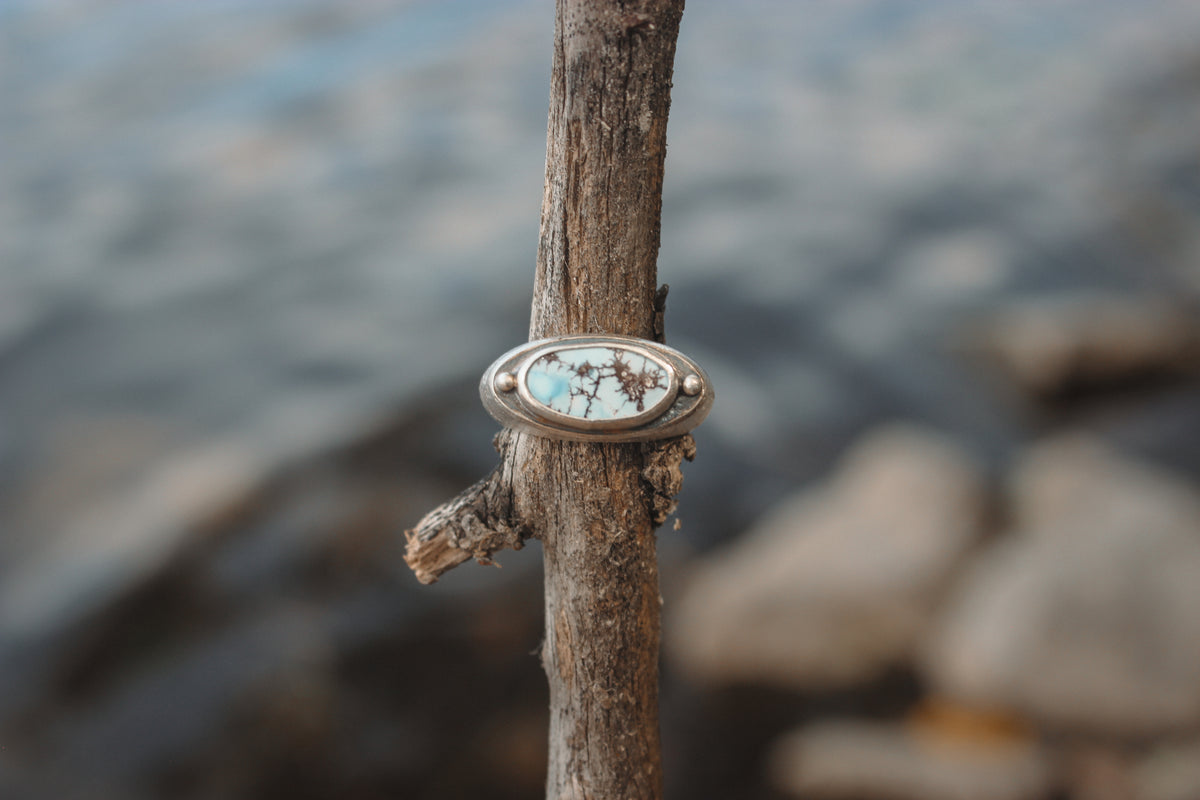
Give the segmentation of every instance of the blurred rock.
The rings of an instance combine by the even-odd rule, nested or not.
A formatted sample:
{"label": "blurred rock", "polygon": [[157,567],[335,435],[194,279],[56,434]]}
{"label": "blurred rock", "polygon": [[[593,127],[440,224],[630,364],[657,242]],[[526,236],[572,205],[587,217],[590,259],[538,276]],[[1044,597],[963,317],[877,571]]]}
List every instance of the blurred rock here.
{"label": "blurred rock", "polygon": [[182,760],[199,748],[212,746],[212,740],[233,720],[247,728],[254,724],[258,738],[288,746],[315,748],[306,740],[320,737],[329,726],[327,707],[332,656],[321,612],[314,608],[273,608],[260,618],[249,617],[234,628],[194,642],[162,663],[150,674],[131,679],[88,708],[65,717],[61,728],[50,733],[46,745],[54,752],[55,772],[87,776],[104,782],[128,783]]}
{"label": "blurred rock", "polygon": [[1200,366],[1200,317],[1175,300],[1155,298],[1134,298],[1084,293],[1060,297],[1047,297],[1013,303],[990,314],[973,334],[973,346],[986,358],[996,362],[1025,392],[1038,399],[1055,399],[1104,387],[1195,372]]}
{"label": "blurred rock", "polygon": [[[481,785],[481,772],[449,770],[450,760],[501,757],[493,737],[464,738],[462,730],[495,729],[521,718],[526,729],[544,731],[544,679],[529,654],[540,632],[541,597],[531,561],[505,560],[512,570],[465,570],[432,590],[419,587],[402,564],[400,528],[470,479],[438,453],[449,404],[439,397],[431,407],[410,407],[362,431],[357,439],[258,476],[224,453],[187,459],[91,510],[95,541],[81,541],[76,556],[90,571],[79,570],[70,552],[38,573],[48,584],[0,582],[3,598],[23,600],[0,610],[0,795],[5,800],[87,800],[98,797],[177,800],[426,796],[485,796],[515,800],[540,789],[545,735],[513,737],[502,757],[523,759],[506,773],[509,783],[493,792]],[[505,688],[494,697],[462,694],[457,687],[481,685],[493,677]],[[490,577],[496,614],[478,613]]]}
{"label": "blurred rock", "polygon": [[1071,800],[1139,800],[1135,791],[1132,770],[1132,760],[1129,754],[1119,749],[1091,742],[1069,744],[1057,757],[1064,787]]}
{"label": "blurred rock", "polygon": [[964,737],[960,728],[963,712],[957,712],[945,730],[937,715],[905,724],[837,720],[821,722],[791,734],[777,743],[768,763],[774,785],[790,796],[810,798],[854,798],[862,800],[1030,800],[1047,796],[1051,789],[1051,771],[1040,747],[1019,728],[999,729],[990,721],[983,723],[993,732],[988,735]]}
{"label": "blurred rock", "polygon": [[919,430],[896,427],[877,432],[849,452],[826,485],[804,491],[771,513],[732,548],[708,558],[698,566],[667,625],[670,652],[682,668],[701,681],[718,683],[745,682],[801,688],[842,685],[869,678],[904,658],[924,630],[930,612],[952,570],[979,535],[985,488],[974,463],[954,445]]}
{"label": "blurred rock", "polygon": [[1017,527],[1034,535],[1055,534],[1068,528],[1094,529],[1103,525],[1135,531],[1146,529],[1166,530],[1183,537],[1195,535],[1200,514],[1200,498],[1194,486],[1166,470],[1122,456],[1097,439],[1084,435],[1067,435],[1042,444],[1026,453],[1017,466],[1011,481],[1011,500]]}
{"label": "blurred rock", "polygon": [[979,557],[931,637],[923,659],[928,676],[945,691],[972,702],[1015,709],[1053,726],[1116,736],[1150,735],[1200,725],[1200,534],[1200,502],[1191,487],[1161,471],[1129,461],[1092,440],[1066,439],[1038,447],[1018,467],[1015,482],[1018,532]]}
{"label": "blurred rock", "polygon": [[1193,800],[1200,797],[1200,740],[1162,744],[1155,748],[1134,767],[1134,777],[1136,796],[1139,800]]}
{"label": "blurred rock", "polygon": [[63,528],[47,536],[43,547],[14,568],[0,591],[0,645],[10,638],[58,634],[94,609],[112,603],[123,592],[160,571],[193,542],[195,535],[225,515],[236,515],[262,487],[264,467],[254,453],[236,443],[215,442],[160,461],[120,488],[107,485],[108,493],[75,507],[69,503],[59,511]]}

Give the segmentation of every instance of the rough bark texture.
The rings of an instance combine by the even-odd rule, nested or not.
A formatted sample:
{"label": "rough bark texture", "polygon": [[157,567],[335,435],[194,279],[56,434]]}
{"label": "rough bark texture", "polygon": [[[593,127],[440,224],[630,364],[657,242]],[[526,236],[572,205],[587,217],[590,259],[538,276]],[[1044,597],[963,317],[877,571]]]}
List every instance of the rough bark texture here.
{"label": "rough bark texture", "polygon": [[[409,535],[407,560],[424,583],[471,557],[485,562],[501,547],[518,547],[528,536],[541,539],[545,557],[546,633],[541,657],[550,682],[551,720],[547,797],[556,800],[630,800],[662,797],[657,695],[660,609],[654,530],[671,511],[681,482],[680,461],[694,454],[691,436],[647,444],[562,443],[507,431],[496,439],[503,463],[491,476],[425,517]],[[664,291],[658,290],[656,269],[669,95],[682,0],[558,0],[548,131],[547,164],[530,338],[580,333],[622,334],[661,340]]]}

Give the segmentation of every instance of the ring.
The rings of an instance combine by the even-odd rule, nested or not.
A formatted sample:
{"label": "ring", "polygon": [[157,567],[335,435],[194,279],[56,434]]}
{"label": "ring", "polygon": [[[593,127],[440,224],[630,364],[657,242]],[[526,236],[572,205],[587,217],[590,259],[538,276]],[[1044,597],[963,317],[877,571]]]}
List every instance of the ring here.
{"label": "ring", "polygon": [[621,442],[644,441],[680,436],[700,424],[709,412],[715,397],[709,377],[695,362],[677,350],[652,341],[624,336],[577,335],[531,341],[504,354],[487,369],[480,382],[480,395],[486,409],[501,425],[542,437],[561,440]]}

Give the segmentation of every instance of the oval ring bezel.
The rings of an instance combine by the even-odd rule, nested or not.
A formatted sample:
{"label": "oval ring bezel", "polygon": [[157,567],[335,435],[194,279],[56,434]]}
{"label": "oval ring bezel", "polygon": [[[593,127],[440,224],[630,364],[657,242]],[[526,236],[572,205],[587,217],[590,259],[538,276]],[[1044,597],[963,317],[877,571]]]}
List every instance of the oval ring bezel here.
{"label": "oval ring bezel", "polygon": [[[664,344],[635,337],[589,334],[557,337],[528,342],[505,353],[484,372],[479,385],[480,396],[487,412],[505,427],[546,438],[573,441],[612,442],[648,441],[682,435],[700,424],[707,415],[716,397],[708,375],[690,357]],[[598,346],[626,350],[650,358],[654,363],[667,367],[670,380],[669,392],[651,408],[634,416],[611,420],[588,420],[556,412],[529,395],[526,379],[529,367],[549,352]],[[691,374],[701,381],[701,391],[693,396],[681,391],[682,383]],[[510,391],[502,391],[496,387],[496,377],[505,372],[512,373],[516,386]]]}

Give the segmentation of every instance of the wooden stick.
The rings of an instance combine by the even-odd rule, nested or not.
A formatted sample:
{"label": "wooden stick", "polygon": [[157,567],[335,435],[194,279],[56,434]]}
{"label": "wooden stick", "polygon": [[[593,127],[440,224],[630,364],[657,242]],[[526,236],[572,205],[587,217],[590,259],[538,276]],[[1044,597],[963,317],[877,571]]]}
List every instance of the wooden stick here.
{"label": "wooden stick", "polygon": [[[660,609],[654,531],[672,510],[681,483],[680,462],[695,455],[691,436],[645,444],[606,444],[559,442],[506,431],[496,438],[502,464],[490,476],[426,516],[408,535],[407,561],[424,583],[471,557],[486,563],[499,548],[520,546],[529,536],[540,539],[544,548],[546,633],[541,658],[550,683],[551,721],[547,797],[553,800],[659,800],[662,790],[657,698]],[[619,334],[661,339],[665,289],[658,291],[656,267],[671,77],[683,0],[557,0],[545,186],[530,332],[530,339],[577,333]]]}

